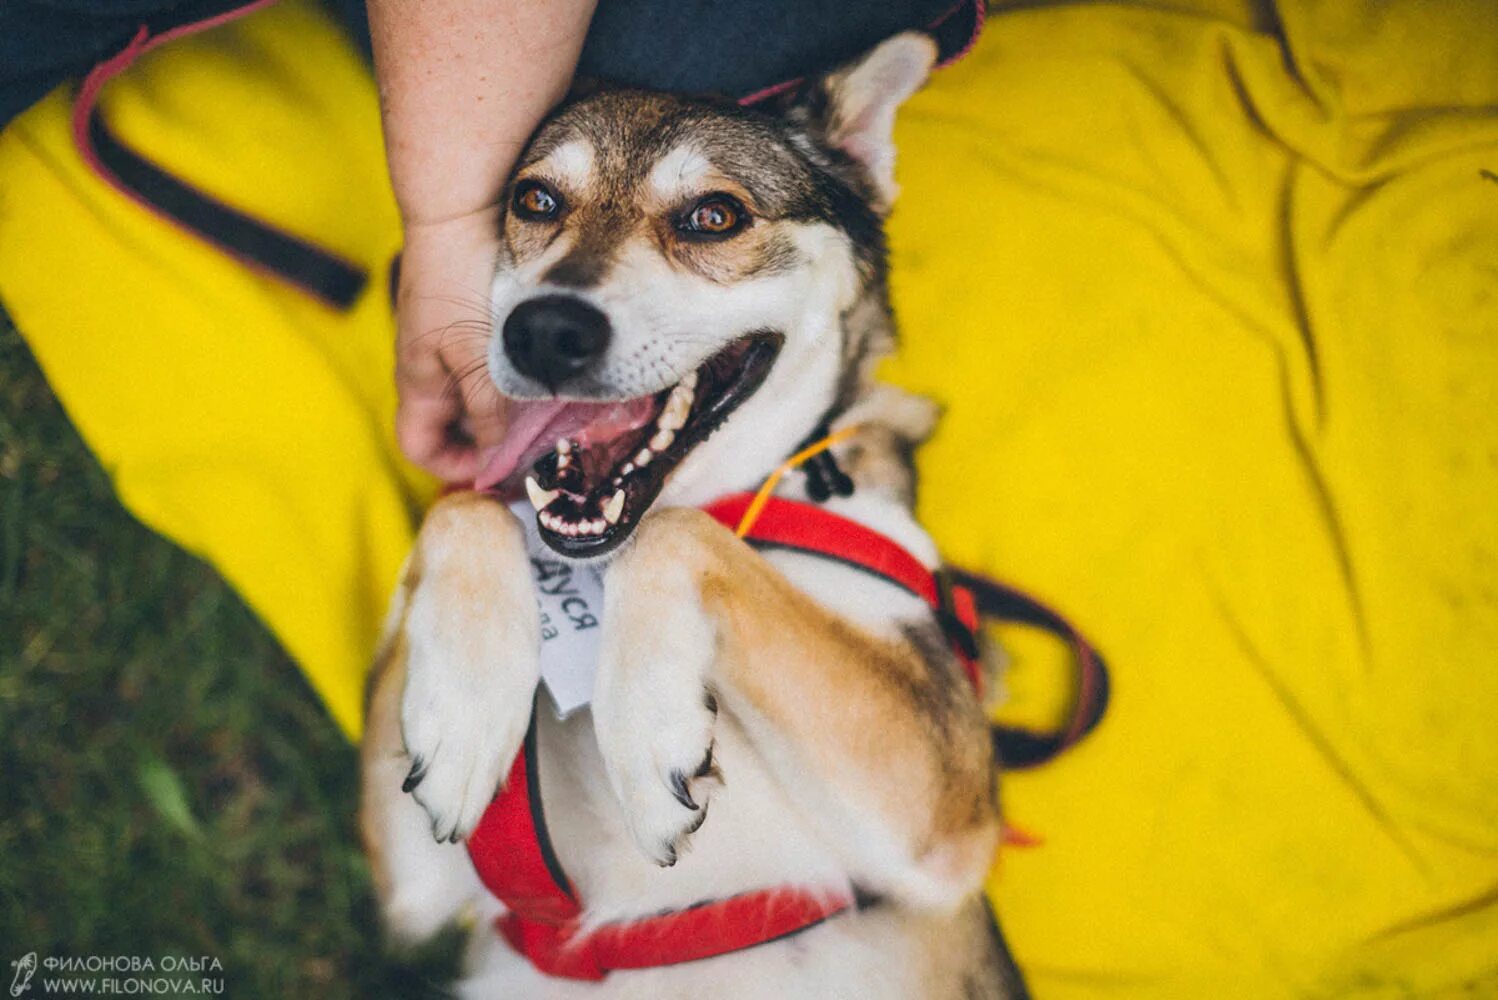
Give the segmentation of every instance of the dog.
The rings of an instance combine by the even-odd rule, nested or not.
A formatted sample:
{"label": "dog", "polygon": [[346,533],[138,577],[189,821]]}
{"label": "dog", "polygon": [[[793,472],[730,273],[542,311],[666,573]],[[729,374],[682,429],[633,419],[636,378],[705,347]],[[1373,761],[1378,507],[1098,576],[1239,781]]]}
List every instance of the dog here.
{"label": "dog", "polygon": [[[929,37],[909,32],[767,108],[606,87],[571,99],[538,129],[509,182],[492,293],[488,376],[513,403],[510,432],[471,491],[444,497],[427,514],[396,595],[371,681],[363,759],[361,823],[386,927],[395,941],[419,941],[462,916],[474,921],[461,994],[476,997],[691,997],[1014,998],[1025,989],[980,891],[1000,837],[995,764],[984,710],[930,603],[845,561],[773,547],[757,552],[701,507],[733,491],[752,490],[811,438],[835,435],[820,472],[788,472],[776,496],[805,500],[898,546],[929,572],[938,554],[914,516],[913,451],[935,426],[935,406],[875,380],[875,365],[894,345],[882,224],[894,197],[892,126],[897,107],[926,80],[937,54]],[[565,564],[602,566],[605,592],[592,704],[562,720],[537,694],[543,626],[530,571],[529,531]],[[498,788],[524,782],[547,831],[542,861],[579,912],[496,931],[508,912],[481,884],[478,843]],[[724,929],[750,937],[726,952],[558,975],[553,969],[622,927],[631,942],[690,937],[689,950]],[[763,930],[798,906],[811,913],[782,935]],[[497,502],[525,491],[529,508]],[[524,869],[518,855],[490,861]]]}

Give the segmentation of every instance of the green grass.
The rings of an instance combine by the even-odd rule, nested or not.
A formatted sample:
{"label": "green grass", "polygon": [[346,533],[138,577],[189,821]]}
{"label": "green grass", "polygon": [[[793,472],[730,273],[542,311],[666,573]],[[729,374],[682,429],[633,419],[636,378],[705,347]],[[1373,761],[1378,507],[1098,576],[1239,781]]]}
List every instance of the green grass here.
{"label": "green grass", "polygon": [[225,995],[236,997],[409,997],[431,993],[450,971],[455,943],[449,938],[420,959],[397,965],[380,956],[369,879],[355,833],[357,758],[276,641],[212,569],[137,524],[114,499],[107,479],[71,427],[19,337],[0,312],[0,961],[0,984],[9,985],[9,961],[33,949],[41,955],[211,956],[224,965]]}

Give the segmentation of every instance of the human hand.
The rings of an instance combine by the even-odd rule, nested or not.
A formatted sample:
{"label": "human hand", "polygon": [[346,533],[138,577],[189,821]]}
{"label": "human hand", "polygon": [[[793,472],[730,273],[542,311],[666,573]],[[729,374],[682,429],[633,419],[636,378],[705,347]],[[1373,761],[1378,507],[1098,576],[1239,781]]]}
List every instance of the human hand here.
{"label": "human hand", "polygon": [[470,482],[478,471],[481,451],[499,443],[505,430],[505,402],[488,376],[486,357],[492,331],[488,307],[488,291],[498,245],[498,208],[492,207],[448,220],[407,224],[396,302],[397,333],[396,380],[399,397],[396,425],[398,444],[408,458],[448,482]]}

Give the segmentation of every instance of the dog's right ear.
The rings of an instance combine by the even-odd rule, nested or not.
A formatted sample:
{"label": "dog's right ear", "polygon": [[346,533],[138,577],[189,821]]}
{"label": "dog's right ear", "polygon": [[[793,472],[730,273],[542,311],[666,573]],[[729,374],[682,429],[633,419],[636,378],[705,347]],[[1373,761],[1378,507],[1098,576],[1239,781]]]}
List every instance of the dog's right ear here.
{"label": "dog's right ear", "polygon": [[938,57],[937,42],[925,33],[911,31],[887,39],[857,61],[823,76],[797,97],[790,114],[803,117],[808,126],[827,144],[842,151],[863,168],[872,186],[878,212],[887,212],[895,198],[893,129],[896,109],[925,83]]}

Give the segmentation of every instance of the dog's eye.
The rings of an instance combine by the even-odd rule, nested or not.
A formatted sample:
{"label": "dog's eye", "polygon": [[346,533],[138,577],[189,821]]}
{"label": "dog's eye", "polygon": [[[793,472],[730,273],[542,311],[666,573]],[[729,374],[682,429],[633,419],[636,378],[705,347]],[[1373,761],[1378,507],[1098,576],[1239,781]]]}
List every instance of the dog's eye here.
{"label": "dog's eye", "polygon": [[685,235],[712,238],[725,237],[736,232],[746,224],[748,216],[741,204],[736,199],[724,194],[715,194],[701,200],[688,212],[678,227]]}
{"label": "dog's eye", "polygon": [[513,198],[513,207],[517,215],[529,221],[546,221],[556,218],[561,209],[561,197],[543,183],[535,180],[526,180],[517,185]]}

